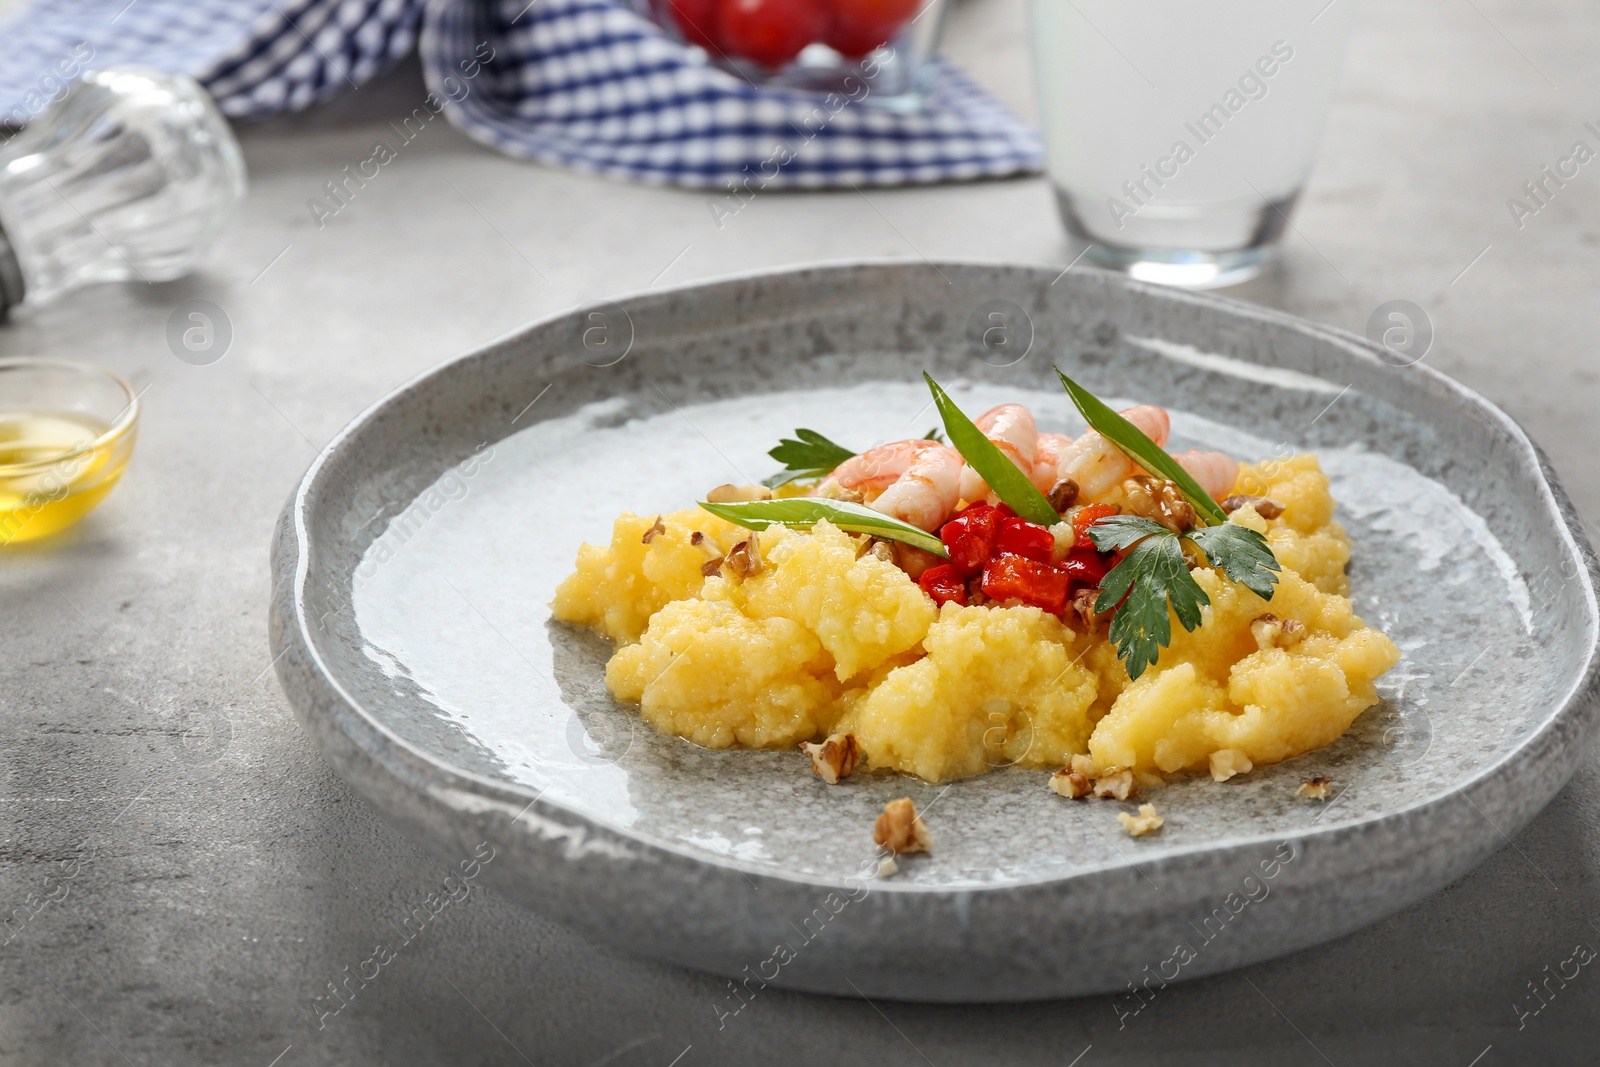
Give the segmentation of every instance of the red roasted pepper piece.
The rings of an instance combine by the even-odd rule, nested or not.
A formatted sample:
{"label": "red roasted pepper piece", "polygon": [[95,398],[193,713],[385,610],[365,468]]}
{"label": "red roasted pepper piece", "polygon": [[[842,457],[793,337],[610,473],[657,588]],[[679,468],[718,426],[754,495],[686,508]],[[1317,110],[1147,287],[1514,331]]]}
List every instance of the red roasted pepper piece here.
{"label": "red roasted pepper piece", "polygon": [[1094,544],[1088,533],[1088,527],[1100,519],[1118,514],[1118,508],[1112,505],[1100,503],[1092,503],[1080,509],[1073,519],[1076,534],[1073,549],[1095,549]]}
{"label": "red roasted pepper piece", "polygon": [[925,570],[918,580],[918,586],[940,606],[949,601],[953,601],[963,606],[967,605],[967,594],[966,579],[958,568],[951,564],[941,564]]}
{"label": "red roasted pepper piece", "polygon": [[941,528],[940,535],[952,564],[965,575],[976,575],[993,556],[1003,517],[998,508],[980,503],[965,509]]}
{"label": "red roasted pepper piece", "polygon": [[1071,579],[1064,570],[1020,556],[1007,554],[997,557],[985,568],[982,583],[983,592],[992,599],[1000,601],[1015,599],[1057,615],[1065,611]]}
{"label": "red roasted pepper piece", "polygon": [[1017,517],[1003,519],[995,545],[995,553],[1011,553],[1045,564],[1052,562],[1055,540],[1048,528]]}
{"label": "red roasted pepper piece", "polygon": [[1110,569],[1111,562],[1094,550],[1075,548],[1057,565],[1077,583],[1087,586],[1098,587]]}

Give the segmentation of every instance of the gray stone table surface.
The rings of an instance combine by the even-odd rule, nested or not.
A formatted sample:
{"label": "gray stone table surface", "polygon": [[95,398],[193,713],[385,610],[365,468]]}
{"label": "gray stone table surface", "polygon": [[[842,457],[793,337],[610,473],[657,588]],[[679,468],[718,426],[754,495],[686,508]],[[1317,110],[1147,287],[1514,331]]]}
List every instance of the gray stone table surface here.
{"label": "gray stone table surface", "polygon": [[[1600,977],[1590,966],[1537,1001],[1530,992],[1584,944],[1600,946],[1600,767],[1592,756],[1550,808],[1469,878],[1369,930],[1288,958],[1169,989],[1122,1027],[1109,998],[988,1008],[869,1003],[766,991],[719,1030],[722,981],[602,949],[485,891],[451,907],[319,1030],[310,999],[360,963],[413,905],[440,886],[446,867],[391,831],[327,768],[297,727],[268,667],[268,537],[287,495],[317,449],[373,399],[425,368],[545,313],[622,292],[750,269],[860,256],[951,257],[1066,264],[1069,256],[1042,179],[888,191],[763,194],[719,229],[705,195],[601,180],[503,159],[435,121],[322,229],[306,204],[341,167],[358,162],[423,95],[414,63],[317,112],[240,130],[254,186],[209,270],[180,283],[85,290],[0,328],[0,356],[33,354],[99,361],[147,386],[141,444],[124,483],[89,520],[57,539],[0,554],[0,913],[28,915],[0,946],[0,1064],[612,1064],[621,1067],[773,1062],[919,1064],[1422,1064],[1591,1063],[1600,1019]],[[1379,303],[1404,297],[1428,310],[1438,335],[1428,361],[1506,406],[1548,450],[1583,514],[1600,519],[1596,264],[1600,249],[1600,163],[1585,168],[1519,229],[1505,201],[1600,121],[1600,9],[1581,0],[1418,0],[1363,8],[1319,164],[1278,270],[1235,294],[1360,332]],[[964,0],[951,25],[948,50],[1002,98],[1032,114],[1021,0]],[[226,357],[203,368],[178,361],[164,341],[169,312],[190,297],[219,303],[234,327]],[[58,860],[81,859],[65,883]]]}

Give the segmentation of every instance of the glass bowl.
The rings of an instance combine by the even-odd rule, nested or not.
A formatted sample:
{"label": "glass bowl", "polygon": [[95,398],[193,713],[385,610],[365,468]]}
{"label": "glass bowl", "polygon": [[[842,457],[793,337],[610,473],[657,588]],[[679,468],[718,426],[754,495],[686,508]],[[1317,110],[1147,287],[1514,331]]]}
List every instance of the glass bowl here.
{"label": "glass bowl", "polygon": [[918,111],[933,74],[931,60],[938,48],[948,0],[627,0],[637,12],[652,20],[679,41],[701,48],[715,65],[755,85],[826,94],[837,93],[847,102],[903,112]]}
{"label": "glass bowl", "polygon": [[0,359],[0,547],[41,538],[75,524],[112,490],[126,467],[135,445],[139,408],[137,395],[127,381],[105,370],[72,362],[31,359]]}

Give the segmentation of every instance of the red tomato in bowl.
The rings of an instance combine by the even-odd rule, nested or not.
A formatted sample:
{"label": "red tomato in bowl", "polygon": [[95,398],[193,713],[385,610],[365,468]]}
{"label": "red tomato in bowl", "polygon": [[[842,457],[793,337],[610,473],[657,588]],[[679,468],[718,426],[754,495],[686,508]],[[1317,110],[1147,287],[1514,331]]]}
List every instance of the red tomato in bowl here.
{"label": "red tomato in bowl", "polygon": [[720,0],[664,0],[664,5],[685,39],[689,42],[715,53],[720,53],[722,47],[717,31],[718,14]]}
{"label": "red tomato in bowl", "polygon": [[783,67],[792,60],[811,42],[820,38],[828,24],[827,13],[820,0],[721,0],[718,23],[721,40],[728,51],[772,69]]}
{"label": "red tomato in bowl", "polygon": [[831,15],[829,27],[823,38],[824,42],[846,57],[860,58],[890,41],[920,5],[920,0],[830,0]]}

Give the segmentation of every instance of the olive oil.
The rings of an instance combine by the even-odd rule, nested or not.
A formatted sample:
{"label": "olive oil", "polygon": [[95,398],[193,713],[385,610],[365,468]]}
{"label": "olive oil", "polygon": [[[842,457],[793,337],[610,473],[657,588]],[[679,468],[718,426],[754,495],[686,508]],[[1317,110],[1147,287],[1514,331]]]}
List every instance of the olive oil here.
{"label": "olive oil", "polygon": [[102,500],[120,478],[133,448],[133,428],[104,440],[112,426],[79,412],[0,412],[0,546],[41,538],[73,524]]}

